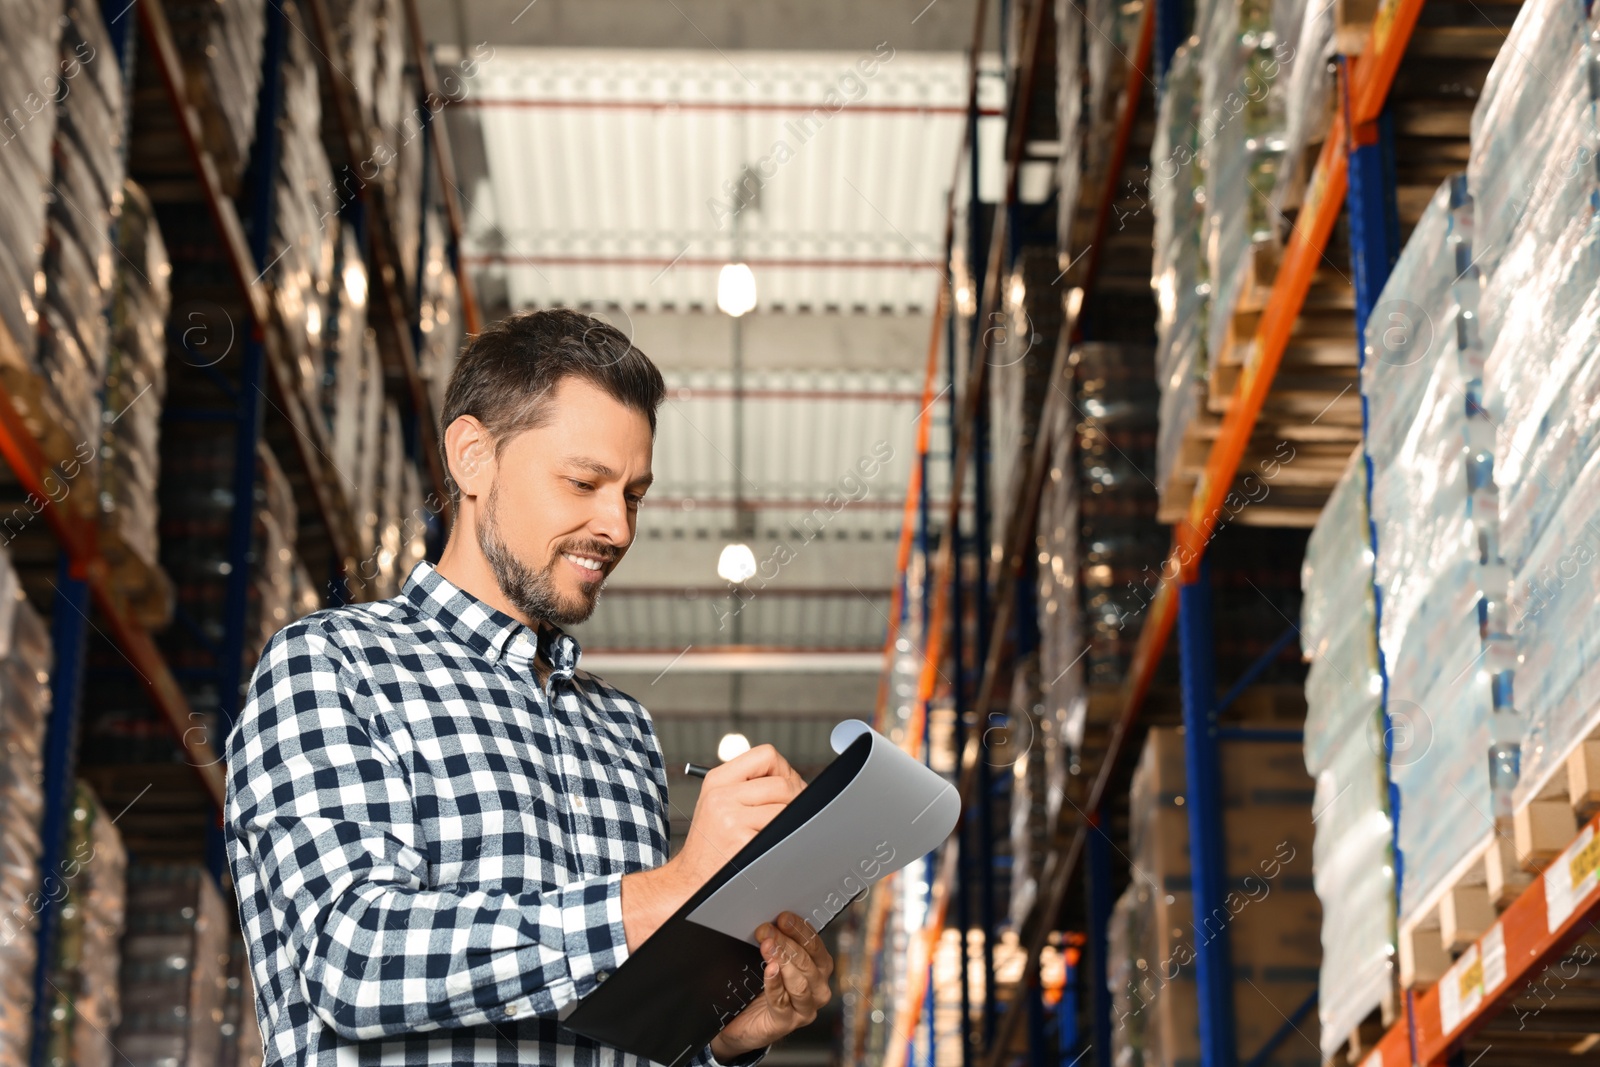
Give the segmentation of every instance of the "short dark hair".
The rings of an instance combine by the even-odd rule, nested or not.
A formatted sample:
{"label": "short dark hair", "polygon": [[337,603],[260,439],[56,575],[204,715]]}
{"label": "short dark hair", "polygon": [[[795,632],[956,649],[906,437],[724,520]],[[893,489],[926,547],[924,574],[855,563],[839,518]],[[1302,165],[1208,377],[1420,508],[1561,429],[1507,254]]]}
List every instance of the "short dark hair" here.
{"label": "short dark hair", "polygon": [[[516,434],[543,424],[549,416],[547,400],[564,378],[576,377],[595,385],[619,402],[645,415],[654,436],[657,410],[665,398],[665,385],[658,367],[618,329],[598,318],[565,308],[516,313],[486,327],[465,344],[448,383],[440,425],[440,450],[445,452],[444,433],[462,415],[475,416],[491,434],[497,456],[504,443]],[[443,455],[452,505],[459,506],[460,490],[449,473],[448,455]]]}

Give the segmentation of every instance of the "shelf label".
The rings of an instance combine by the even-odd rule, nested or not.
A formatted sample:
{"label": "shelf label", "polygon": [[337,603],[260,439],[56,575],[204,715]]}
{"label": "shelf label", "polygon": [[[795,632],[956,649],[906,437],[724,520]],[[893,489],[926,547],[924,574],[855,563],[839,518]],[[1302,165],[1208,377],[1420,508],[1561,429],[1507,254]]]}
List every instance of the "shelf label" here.
{"label": "shelf label", "polygon": [[1449,969],[1439,983],[1439,1006],[1443,1033],[1450,1034],[1461,1024],[1462,1020],[1478,1008],[1483,998],[1483,968],[1478,946],[1474,943]]}
{"label": "shelf label", "polygon": [[1482,968],[1482,989],[1485,996],[1494,992],[1507,980],[1507,958],[1503,928],[1498,920],[1479,942]]}
{"label": "shelf label", "polygon": [[1600,840],[1595,839],[1593,825],[1587,825],[1575,840],[1546,871],[1543,877],[1546,902],[1548,931],[1554,933],[1574,911],[1600,884]]}

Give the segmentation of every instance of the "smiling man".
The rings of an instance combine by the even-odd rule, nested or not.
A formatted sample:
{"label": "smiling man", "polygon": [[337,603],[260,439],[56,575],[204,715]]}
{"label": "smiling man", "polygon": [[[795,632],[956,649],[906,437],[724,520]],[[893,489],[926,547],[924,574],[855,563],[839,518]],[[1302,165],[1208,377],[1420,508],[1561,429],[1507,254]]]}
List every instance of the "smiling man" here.
{"label": "smiling man", "polygon": [[[648,712],[632,698],[579,668],[580,646],[562,627],[584,621],[636,535],[637,509],[650,483],[656,412],[665,394],[659,370],[615,328],[567,309],[513,315],[470,340],[450,381],[441,425],[456,518],[439,564],[418,563],[397,598],[313,612],[274,635],[257,666],[245,709],[227,741],[226,835],[268,1064],[526,1064],[643,1067],[649,1062],[565,1030],[560,1021],[805,786],[771,745],[759,746],[707,774],[683,849],[669,860],[666,771]],[[831,955],[802,918],[787,912],[753,932],[767,961],[762,994],[692,1060],[699,1067],[755,1064],[772,1042],[810,1021],[830,998]]]}

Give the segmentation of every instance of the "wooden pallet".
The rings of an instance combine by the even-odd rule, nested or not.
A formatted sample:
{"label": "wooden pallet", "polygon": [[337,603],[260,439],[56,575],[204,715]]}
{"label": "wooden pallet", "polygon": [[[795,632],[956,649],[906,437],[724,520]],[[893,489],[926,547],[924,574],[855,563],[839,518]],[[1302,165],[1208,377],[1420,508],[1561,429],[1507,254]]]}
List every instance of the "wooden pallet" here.
{"label": "wooden pallet", "polygon": [[1400,994],[1398,988],[1392,984],[1378,1007],[1370,1012],[1357,1028],[1351,1031],[1338,1051],[1324,1063],[1324,1067],[1359,1067],[1372,1052],[1384,1035],[1400,1016]]}
{"label": "wooden pallet", "polygon": [[1399,933],[1399,975],[1402,988],[1413,989],[1437,982],[1458,955],[1485,933],[1498,916],[1571,843],[1581,825],[1600,810],[1600,718],[1559,760],[1554,762],[1528,798],[1517,807],[1507,825],[1498,826],[1464,857],[1412,917],[1401,922]]}

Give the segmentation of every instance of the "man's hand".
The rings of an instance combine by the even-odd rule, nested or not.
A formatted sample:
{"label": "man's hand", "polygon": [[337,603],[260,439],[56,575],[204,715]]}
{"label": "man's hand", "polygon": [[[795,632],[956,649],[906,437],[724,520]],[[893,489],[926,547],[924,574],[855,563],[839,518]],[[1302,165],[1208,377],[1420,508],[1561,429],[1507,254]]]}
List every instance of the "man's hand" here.
{"label": "man's hand", "polygon": [[663,866],[630,874],[622,878],[622,906],[626,939],[630,952],[643,942],[805,788],[805,782],[771,744],[762,744],[710,770],[703,782],[683,848]]}
{"label": "man's hand", "polygon": [[763,924],[756,932],[766,964],[763,972],[764,986],[761,995],[727,1025],[710,1046],[714,1057],[724,1063],[745,1053],[770,1044],[816,1019],[818,1010],[831,1000],[829,981],[835,964],[822,939],[805,919],[794,913],[785,911],[772,923]]}

